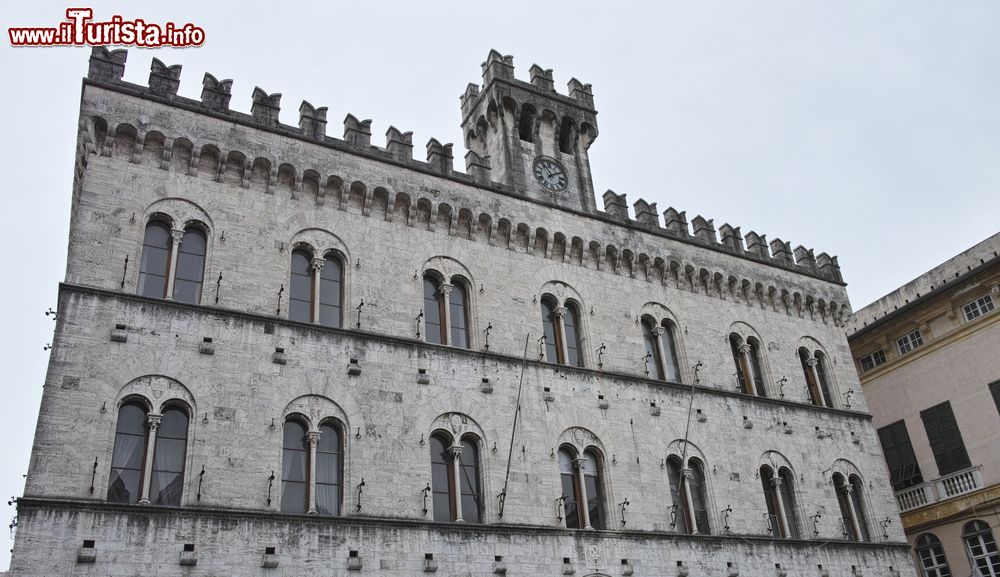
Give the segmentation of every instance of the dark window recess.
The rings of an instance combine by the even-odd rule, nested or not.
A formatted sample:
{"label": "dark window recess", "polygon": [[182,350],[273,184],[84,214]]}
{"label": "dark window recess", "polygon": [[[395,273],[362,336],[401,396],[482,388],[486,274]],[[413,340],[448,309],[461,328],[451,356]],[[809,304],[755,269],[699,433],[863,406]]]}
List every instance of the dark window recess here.
{"label": "dark window recess", "polygon": [[885,457],[893,488],[897,491],[923,483],[923,478],[915,457],[905,422],[901,420],[879,429],[878,433]]}
{"label": "dark window recess", "polygon": [[989,388],[998,411],[1000,413],[1000,381],[997,381],[990,384]]}
{"label": "dark window recess", "polygon": [[920,412],[931,448],[941,476],[971,467],[971,464],[962,437],[949,402],[945,402]]}

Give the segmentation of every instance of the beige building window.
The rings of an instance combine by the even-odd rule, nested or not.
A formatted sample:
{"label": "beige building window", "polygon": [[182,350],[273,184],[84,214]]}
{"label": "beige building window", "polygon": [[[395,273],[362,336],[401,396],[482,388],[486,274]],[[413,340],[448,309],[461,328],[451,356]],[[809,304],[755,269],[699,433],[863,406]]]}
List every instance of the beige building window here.
{"label": "beige building window", "polygon": [[984,296],[963,306],[962,309],[966,321],[971,321],[985,314],[994,310],[995,306],[992,298],[989,294]]}
{"label": "beige building window", "polygon": [[860,366],[863,372],[869,371],[885,363],[886,359],[884,351],[880,350],[871,353],[859,359]]}
{"label": "beige building window", "polygon": [[897,349],[901,355],[909,352],[923,345],[922,335],[918,329],[900,337],[896,341]]}
{"label": "beige building window", "polygon": [[952,577],[951,571],[944,553],[941,541],[933,534],[927,533],[920,536],[917,541],[916,550],[917,555],[920,561],[923,577]]}
{"label": "beige building window", "polygon": [[967,545],[970,558],[978,576],[985,577],[1000,577],[1000,552],[990,526],[982,520],[976,520],[967,523],[963,531],[963,536]]}

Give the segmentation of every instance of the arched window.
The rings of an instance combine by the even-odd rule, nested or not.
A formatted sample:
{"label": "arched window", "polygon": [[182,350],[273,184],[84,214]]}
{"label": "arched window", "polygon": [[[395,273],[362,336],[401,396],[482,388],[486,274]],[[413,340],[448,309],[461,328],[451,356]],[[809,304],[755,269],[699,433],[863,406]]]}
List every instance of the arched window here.
{"label": "arched window", "polygon": [[563,506],[567,528],[587,528],[604,529],[606,525],[600,456],[592,449],[588,449],[577,459],[575,451],[568,447],[562,447],[559,452],[559,459]]}
{"label": "arched window", "polygon": [[203,231],[195,227],[188,227],[184,232],[178,251],[173,293],[173,299],[179,302],[194,304],[199,304],[202,291],[203,276],[207,245],[207,238]]}
{"label": "arched window", "polygon": [[736,389],[745,394],[766,397],[766,391],[764,387],[761,358],[760,343],[755,337],[749,337],[745,342],[737,333],[732,333],[729,338],[730,346],[736,371],[734,375],[736,379]]}
{"label": "arched window", "polygon": [[767,397],[764,385],[761,358],[761,348],[759,340],[753,337],[749,337],[746,342],[749,347],[747,354],[749,359],[750,373],[750,379],[752,382],[752,386],[757,395],[761,397]]}
{"label": "arched window", "polygon": [[316,487],[316,510],[319,515],[340,515],[342,476],[342,449],[341,434],[338,426],[334,423],[327,422],[320,426],[320,435],[316,450]]}
{"label": "arched window", "polygon": [[833,407],[831,395],[826,373],[825,356],[821,351],[816,351],[814,356],[803,346],[799,350],[800,361],[809,391],[811,402],[815,405],[823,407]]}
{"label": "arched window", "polygon": [[916,552],[921,564],[923,577],[952,577],[951,571],[944,553],[942,545],[939,539],[933,534],[925,533],[918,538],[916,544]]}
{"label": "arched window", "polygon": [[963,530],[963,535],[973,567],[978,570],[978,575],[982,577],[1000,577],[1000,554],[993,534],[989,525],[982,520],[975,520],[966,524]]}
{"label": "arched window", "polygon": [[289,417],[283,427],[282,468],[281,487],[281,511],[291,513],[305,513],[325,515],[338,515],[340,511],[343,461],[343,444],[342,427],[334,421],[326,421],[316,430],[310,431],[308,426],[297,417]]}
{"label": "arched window", "polygon": [[458,277],[453,277],[450,284],[442,281],[435,273],[428,271],[424,276],[424,322],[426,343],[444,344],[462,348],[469,348],[470,342],[468,331],[468,295],[465,281]]}
{"label": "arched window", "polygon": [[798,538],[798,527],[796,517],[792,473],[786,468],[781,468],[776,476],[771,468],[766,465],[760,468],[760,478],[763,486],[768,512],[768,529],[775,538]]}
{"label": "arched window", "polygon": [[519,126],[519,139],[526,142],[533,142],[535,118],[536,113],[534,107],[529,104],[526,104],[522,106],[520,113]]}
{"label": "arched window", "polygon": [[433,517],[435,521],[447,522],[452,521],[482,522],[482,499],[479,464],[478,440],[468,434],[457,444],[453,444],[450,436],[440,431],[431,435],[430,442],[432,483]]}
{"label": "arched window", "polygon": [[681,461],[677,456],[672,456],[667,459],[667,466],[673,504],[671,510],[672,524],[678,532],[686,534],[710,534],[710,528],[707,511],[707,501],[705,491],[704,468],[700,460],[695,458],[688,459],[689,467],[685,470],[682,466]]}
{"label": "arched window", "polygon": [[861,495],[863,485],[858,475],[851,475],[849,480],[839,473],[834,473],[833,478],[833,483],[835,487],[841,513],[841,517],[844,536],[855,541],[870,541],[865,512]]}
{"label": "arched window", "polygon": [[641,323],[643,340],[646,352],[646,370],[647,374],[658,380],[664,380],[663,363],[659,342],[660,332],[657,327],[649,318],[643,318]]}
{"label": "arched window", "polygon": [[544,295],[541,300],[541,313],[543,325],[543,334],[545,338],[545,358],[546,362],[582,367],[583,363],[580,340],[580,321],[579,306],[574,301],[567,301],[563,307],[559,307],[552,295]]}
{"label": "arched window", "polygon": [[135,503],[139,501],[147,430],[147,410],[139,403],[125,403],[119,410],[109,482],[108,501],[122,503]]}
{"label": "arched window", "polygon": [[147,225],[144,237],[138,284],[138,295],[158,298],[170,298],[179,302],[198,304],[201,296],[207,243],[206,233],[192,224],[182,231],[172,231],[165,222],[158,220],[151,220]]}
{"label": "arched window", "polygon": [[859,533],[856,538],[861,541],[871,541],[871,538],[868,527],[868,517],[863,498],[864,485],[861,479],[856,475],[850,475],[848,482],[850,487],[852,487],[851,496],[857,518]]}
{"label": "arched window", "polygon": [[297,420],[290,419],[285,422],[283,430],[282,471],[281,484],[281,511],[291,513],[303,513],[307,511],[306,493],[308,462],[308,450],[305,425]]}
{"label": "arched window", "polygon": [[289,287],[289,319],[301,322],[311,322],[327,326],[341,327],[342,322],[343,278],[343,268],[341,260],[332,254],[322,259],[314,259],[309,251],[299,248],[292,251]]}
{"label": "arched window", "polygon": [[666,379],[671,382],[680,383],[681,379],[676,341],[675,326],[668,320],[664,320],[661,324],[663,332],[660,336],[660,342],[663,354],[663,361]]}
{"label": "arched window", "polygon": [[120,406],[109,480],[108,501],[113,502],[177,506],[181,505],[186,457],[187,433],[189,416],[186,410],[177,406],[167,406],[161,414],[150,414],[141,402],[131,401]]}
{"label": "arched window", "polygon": [[150,497],[152,504],[177,506],[181,504],[186,454],[188,422],[188,413],[180,407],[169,407],[163,411],[160,423],[157,429],[152,467]]}
{"label": "arched window", "polygon": [[156,298],[162,298],[166,297],[168,271],[172,241],[170,228],[165,222],[153,220],[147,224],[144,237],[139,271],[138,290],[138,295]]}

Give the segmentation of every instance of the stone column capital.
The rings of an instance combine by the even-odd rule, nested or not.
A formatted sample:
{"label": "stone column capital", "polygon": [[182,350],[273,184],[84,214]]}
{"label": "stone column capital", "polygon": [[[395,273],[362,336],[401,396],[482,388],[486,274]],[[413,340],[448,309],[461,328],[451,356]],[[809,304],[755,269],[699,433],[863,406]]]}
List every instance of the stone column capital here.
{"label": "stone column capital", "polygon": [[806,364],[810,367],[815,367],[818,363],[818,359],[814,357],[811,357],[806,360]]}
{"label": "stone column capital", "polygon": [[311,266],[312,270],[321,271],[325,263],[325,258],[316,257],[311,260]]}
{"label": "stone column capital", "polygon": [[565,317],[569,310],[565,307],[561,306],[554,309],[553,314],[556,318],[561,319]]}
{"label": "stone column capital", "polygon": [[666,333],[666,329],[664,327],[660,326],[656,326],[651,329],[651,334],[656,337],[659,337]]}
{"label": "stone column capital", "polygon": [[738,352],[743,355],[747,355],[751,353],[752,347],[748,344],[745,343],[740,345],[737,348]]}
{"label": "stone column capital", "polygon": [[310,447],[315,447],[318,443],[322,434],[318,431],[310,431],[306,433],[306,440]]}
{"label": "stone column capital", "polygon": [[573,460],[573,466],[582,473],[586,471],[586,460],[582,458],[577,458]]}
{"label": "stone column capital", "polygon": [[446,283],[442,283],[438,288],[438,292],[443,296],[448,297],[451,293],[454,287],[453,285]]}
{"label": "stone column capital", "polygon": [[776,489],[781,487],[784,481],[780,476],[775,475],[770,481],[771,485],[776,488]]}
{"label": "stone column capital", "polygon": [[151,431],[156,431],[161,423],[162,418],[162,414],[154,413],[148,413],[146,419],[147,425]]}
{"label": "stone column capital", "polygon": [[448,447],[448,452],[451,457],[456,460],[459,460],[461,455],[463,451],[463,446],[460,444],[456,444]]}
{"label": "stone column capital", "polygon": [[185,231],[181,229],[171,229],[170,233],[173,241],[175,244],[179,244],[182,242]]}
{"label": "stone column capital", "polygon": [[844,495],[850,496],[854,491],[854,486],[845,480],[843,485],[840,486],[840,489]]}

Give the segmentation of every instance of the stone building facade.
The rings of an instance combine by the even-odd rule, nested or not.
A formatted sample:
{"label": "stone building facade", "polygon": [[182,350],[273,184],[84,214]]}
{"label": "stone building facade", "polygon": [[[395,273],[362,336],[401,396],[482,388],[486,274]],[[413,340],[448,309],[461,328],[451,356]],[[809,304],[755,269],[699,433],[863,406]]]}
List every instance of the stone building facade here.
{"label": "stone building facade", "polygon": [[591,87],[571,79],[567,96],[554,91],[551,71],[533,66],[529,83],[514,78],[512,59],[492,51],[483,66],[483,86],[469,85],[461,99],[466,173],[454,172],[452,146],[430,139],[426,162],[412,159],[412,134],[390,127],[384,148],[371,145],[370,122],[346,115],[343,138],[326,136],[326,109],[302,102],[298,127],[279,123],[280,96],[255,88],[250,115],[229,109],[231,82],[206,74],[201,101],[177,96],[180,69],[154,60],[148,87],[122,82],[126,52],[95,49],[83,87],[66,280],[60,287],[59,313],[12,562],[13,575],[412,575],[430,571],[449,575],[886,576],[911,573],[912,566],[878,443],[843,333],[849,306],[836,258],[698,217],[637,201],[630,216],[624,194],[604,193],[604,210],[596,209],[587,154],[598,132]]}
{"label": "stone building facade", "polygon": [[861,384],[884,450],[908,542],[912,546],[919,574],[928,577],[976,575],[984,577],[1000,577],[1000,553],[996,540],[1000,525],[1000,310],[1000,232],[856,312],[847,324],[849,341],[861,378]]}

